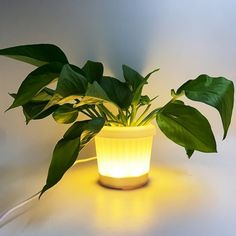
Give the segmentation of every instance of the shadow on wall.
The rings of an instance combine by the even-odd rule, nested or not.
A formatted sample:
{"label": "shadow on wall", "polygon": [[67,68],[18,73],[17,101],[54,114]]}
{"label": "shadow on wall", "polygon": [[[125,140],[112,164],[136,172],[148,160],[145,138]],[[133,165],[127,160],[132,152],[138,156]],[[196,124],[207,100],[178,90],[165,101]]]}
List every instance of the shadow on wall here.
{"label": "shadow on wall", "polygon": [[[80,8],[81,10],[77,20],[82,23],[76,26],[80,33],[77,37],[79,46],[76,60],[80,61],[82,57],[105,62],[107,68],[112,68],[112,73],[120,79],[122,78],[122,73],[121,64],[127,64],[134,67],[139,71],[142,72],[146,63],[146,57],[149,50],[149,46],[153,30],[158,26],[157,19],[159,8],[154,9],[146,7],[143,1],[135,1],[135,9],[132,4],[127,4],[127,1],[108,1],[101,7],[99,1],[92,1],[85,4],[81,3]],[[93,17],[91,21],[91,13]]]}

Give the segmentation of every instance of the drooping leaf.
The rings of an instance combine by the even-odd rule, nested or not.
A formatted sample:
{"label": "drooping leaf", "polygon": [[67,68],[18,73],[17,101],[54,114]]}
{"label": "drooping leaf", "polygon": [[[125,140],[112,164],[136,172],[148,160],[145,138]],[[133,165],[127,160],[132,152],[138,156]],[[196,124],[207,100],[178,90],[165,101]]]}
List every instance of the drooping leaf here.
{"label": "drooping leaf", "polygon": [[56,105],[52,106],[49,108],[45,110],[44,109],[47,103],[47,102],[36,103],[34,102],[29,102],[23,105],[23,112],[25,116],[26,120],[26,124],[28,124],[31,120],[35,120],[42,119],[50,115],[56,110],[58,106]]}
{"label": "drooping leaf", "polygon": [[77,119],[78,115],[78,110],[73,108],[73,105],[67,104],[66,104],[57,108],[52,114],[55,121],[62,124],[68,124],[73,122]]}
{"label": "drooping leaf", "polygon": [[54,111],[53,107],[56,107],[57,108],[59,104],[60,106],[60,102],[62,98],[60,95],[55,93],[49,101],[45,103],[45,104],[44,108],[40,111],[38,112],[40,113],[36,113],[35,116],[32,117],[32,119],[36,119],[38,117],[42,117],[40,116],[44,114],[44,111],[45,113],[48,109],[49,110],[51,111],[51,109],[53,113]]}
{"label": "drooping leaf", "polygon": [[66,97],[72,95],[84,95],[86,91],[88,82],[87,83],[87,79],[80,73],[78,73],[82,71],[79,68],[72,65],[67,64],[65,65],[64,65],[58,80],[56,91],[56,93],[60,94],[62,97]]}
{"label": "drooping leaf", "polygon": [[157,113],[156,120],[159,127],[164,134],[170,139],[176,143],[184,147],[189,150],[197,150],[203,152],[216,152],[216,144],[214,136],[212,132],[211,127],[207,119],[197,110],[191,106],[187,106],[181,103],[175,103],[170,103],[165,106]]}
{"label": "drooping leaf", "polygon": [[126,108],[129,106],[130,106],[132,99],[132,94],[127,84],[120,81],[112,77],[106,77],[108,76],[101,78],[99,85],[103,88],[110,100],[111,100],[121,108]]}
{"label": "drooping leaf", "polygon": [[92,120],[81,121],[75,122],[68,130],[60,141],[56,145],[53,154],[52,160],[48,171],[48,175],[46,183],[41,192],[39,197],[46,191],[59,182],[65,173],[74,163],[77,158],[79,152],[84,146],[87,143],[101,130],[105,122],[103,118],[96,118]]}
{"label": "drooping leaf", "polygon": [[[23,110],[23,113],[26,119],[26,124],[27,124],[32,120],[42,119],[48,116],[54,112],[57,108],[57,105],[51,106],[49,109],[45,110],[44,109],[48,102],[48,100],[53,96],[48,94],[48,91],[49,93],[51,89],[45,88],[37,94],[32,100],[22,106]],[[14,99],[16,96],[16,94],[10,94]]]}
{"label": "drooping leaf", "polygon": [[59,62],[63,64],[68,63],[68,61],[65,55],[62,50],[58,47],[54,45],[50,44],[34,44],[30,45],[24,45],[18,46],[2,49],[0,49],[0,55],[6,56],[11,58],[31,64],[37,66],[41,66],[48,63],[55,62]]}
{"label": "drooping leaf", "polygon": [[28,75],[19,88],[14,101],[12,105],[8,108],[8,110],[25,104],[31,100],[37,93],[54,80],[58,77],[62,67],[62,64],[58,63],[51,63],[42,66],[36,69]]}
{"label": "drooping leaf", "polygon": [[[58,105],[54,105],[49,108],[50,109],[45,109],[46,105],[47,105],[49,100],[52,98],[54,92],[55,91],[46,87],[37,94],[28,102],[26,104],[22,105],[23,111],[23,113],[26,119],[26,124],[28,124],[31,120],[35,120],[42,119],[50,115],[57,109]],[[14,94],[9,94],[14,98],[16,98],[16,94],[12,93]]]}
{"label": "drooping leaf", "polygon": [[219,111],[222,121],[224,129],[224,138],[226,137],[229,126],[231,121],[233,105],[234,105],[234,87],[233,82],[223,77],[211,77],[207,75],[203,74],[198,77],[194,80],[190,80],[185,83],[177,90],[177,95],[184,91],[185,95],[190,99],[196,101],[202,102],[211,106],[215,108]]}
{"label": "drooping leaf", "polygon": [[40,197],[46,191],[53,186],[58,183],[63,176],[66,171],[72,166],[77,158],[79,152],[80,138],[74,138],[76,139],[68,140],[62,139],[57,143],[53,152],[53,155],[51,163],[49,169],[46,184],[43,188],[41,192]]}
{"label": "drooping leaf", "polygon": [[96,62],[88,60],[84,66],[83,66],[82,70],[84,71],[85,75],[85,76],[91,84],[92,83],[95,81],[99,82],[101,79],[103,75],[103,64],[99,62]]}

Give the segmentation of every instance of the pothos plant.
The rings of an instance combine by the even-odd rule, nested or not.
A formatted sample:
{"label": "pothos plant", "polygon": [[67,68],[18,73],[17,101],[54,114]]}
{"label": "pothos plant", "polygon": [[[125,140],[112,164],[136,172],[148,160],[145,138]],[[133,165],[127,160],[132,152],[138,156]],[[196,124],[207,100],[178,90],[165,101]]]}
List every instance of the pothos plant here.
{"label": "pothos plant", "polygon": [[[59,47],[49,44],[33,44],[0,49],[0,55],[5,56],[31,64],[37,67],[26,78],[20,86],[17,93],[10,94],[15,100],[7,110],[21,106],[26,120],[26,125],[32,120],[42,119],[52,114],[55,121],[62,124],[68,124],[73,123],[55,146],[45,186],[41,189],[41,195],[50,188],[59,182],[65,173],[73,164],[82,148],[105,126],[143,126],[155,119],[160,130],[172,141],[185,148],[188,157],[190,158],[195,150],[208,153],[216,152],[216,142],[210,125],[206,117],[201,114],[197,109],[185,104],[179,99],[184,96],[192,100],[204,103],[217,109],[221,117],[224,130],[223,138],[225,138],[231,121],[232,112],[234,101],[234,87],[233,82],[223,77],[213,77],[203,74],[192,80],[186,82],[176,90],[171,89],[171,98],[168,103],[160,107],[151,109],[151,104],[154,99],[142,94],[143,87],[148,84],[148,80],[153,73],[159,70],[154,70],[145,76],[140,75],[137,71],[125,65],[122,66],[124,78],[124,82],[113,77],[103,76],[103,66],[101,62],[87,61],[82,68],[69,63],[67,58]],[[107,107],[110,102],[116,107],[116,113]],[[86,115],[88,119],[79,121],[81,114]],[[51,83],[55,83],[55,89],[48,87]]]}

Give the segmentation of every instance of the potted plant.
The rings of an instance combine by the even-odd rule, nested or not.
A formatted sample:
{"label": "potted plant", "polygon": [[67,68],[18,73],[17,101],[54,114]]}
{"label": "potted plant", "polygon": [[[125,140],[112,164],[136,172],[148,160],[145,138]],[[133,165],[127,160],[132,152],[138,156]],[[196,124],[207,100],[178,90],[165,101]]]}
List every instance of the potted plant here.
{"label": "potted plant", "polygon": [[[151,104],[154,99],[142,94],[143,87],[148,83],[149,78],[157,69],[144,76],[127,66],[123,65],[124,82],[112,77],[103,76],[103,65],[99,62],[87,61],[85,65],[81,68],[69,63],[63,51],[55,45],[47,44],[35,44],[12,47],[0,50],[0,55],[8,57],[35,65],[37,68],[30,73],[22,83],[17,93],[9,94],[15,99],[9,109],[22,106],[27,125],[31,120],[43,119],[51,114],[57,123],[68,124],[73,123],[66,132],[61,140],[56,144],[49,169],[46,184],[42,189],[40,196],[46,191],[59,182],[65,173],[75,162],[81,149],[96,135],[95,141],[98,159],[98,167],[100,175],[100,182],[107,186],[118,188],[132,188],[142,185],[147,182],[151,150],[152,138],[155,133],[155,128],[150,122],[155,119],[160,130],[170,139],[177,144],[185,148],[188,157],[190,158],[195,150],[208,153],[216,152],[216,142],[209,122],[197,109],[185,104],[179,99],[184,96],[189,99],[207,104],[217,109],[221,117],[224,130],[223,138],[225,138],[231,121],[232,112],[234,101],[234,87],[233,82],[223,77],[213,77],[203,74],[194,79],[186,82],[176,90],[171,89],[171,98],[169,102],[160,107],[151,110]],[[86,120],[78,120],[82,114],[88,116]],[[55,83],[55,89],[48,87],[50,83]],[[116,108],[111,109],[109,104]]]}

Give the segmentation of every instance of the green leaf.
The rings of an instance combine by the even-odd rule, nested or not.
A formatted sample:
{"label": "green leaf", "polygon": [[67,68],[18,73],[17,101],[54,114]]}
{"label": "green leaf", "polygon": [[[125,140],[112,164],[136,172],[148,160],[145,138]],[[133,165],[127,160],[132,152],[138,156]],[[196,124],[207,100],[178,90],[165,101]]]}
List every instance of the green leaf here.
{"label": "green leaf", "polygon": [[[86,105],[86,104],[90,105],[97,104],[95,105],[100,104],[105,102],[109,102],[114,104],[115,105],[109,98],[106,93],[100,85],[95,81],[91,84],[89,82],[88,87],[86,93],[84,97],[78,96],[70,97],[74,99],[79,99],[80,101],[79,103],[75,104],[74,103],[74,107],[80,107]],[[65,99],[64,98],[61,102],[63,101],[63,103]]]}
{"label": "green leaf", "polygon": [[82,71],[77,67],[73,65],[67,64],[65,65],[64,65],[58,80],[56,91],[56,93],[60,94],[62,97],[66,97],[72,95],[84,95],[86,91],[88,82],[87,83],[87,79],[80,73]]}
{"label": "green leaf", "polygon": [[131,86],[132,91],[136,91],[136,90],[140,84],[141,84],[145,81],[146,81],[138,72],[131,68],[126,65],[122,65],[123,73],[125,79],[127,83],[127,84]]}
{"label": "green leaf", "polygon": [[46,87],[45,88],[35,95],[31,100],[31,101],[36,103],[37,102],[42,102],[49,101],[52,97],[53,93],[54,95],[54,90],[50,89]]}
{"label": "green leaf", "polygon": [[149,73],[145,78],[142,76],[137,72],[131,68],[125,65],[122,66],[123,70],[124,77],[127,83],[131,88],[133,94],[132,103],[132,104],[135,108],[140,101],[143,88],[146,83],[147,85],[147,81],[152,74],[160,70],[158,69],[156,69]]}
{"label": "green leaf", "polygon": [[8,110],[25,104],[31,100],[37,93],[54,80],[58,77],[62,67],[62,64],[58,63],[50,63],[52,64],[47,64],[40,67],[31,72],[22,83],[16,95],[15,99],[13,103],[8,109]]}
{"label": "green leaf", "polygon": [[170,103],[165,106],[157,113],[156,120],[159,127],[164,134],[170,139],[176,143],[184,147],[189,150],[197,150],[203,152],[216,152],[216,144],[214,136],[212,132],[211,127],[207,119],[197,110],[191,106],[187,106],[181,103],[175,103]]}
{"label": "green leaf", "polygon": [[105,122],[104,118],[100,117],[90,120],[80,121],[74,123],[67,131],[64,135],[64,139],[68,140],[75,139],[79,134],[80,138],[81,144],[80,146],[80,149],[82,149],[87,142],[91,139],[101,130],[105,123]]}
{"label": "green leaf", "polygon": [[133,93],[132,105],[135,106],[137,106],[138,105],[140,101],[143,88],[143,86],[144,86],[146,82],[144,80],[143,82],[139,84],[139,85]]}
{"label": "green leaf", "polygon": [[85,65],[84,65],[82,69],[84,72],[86,77],[90,83],[93,83],[95,81],[99,82],[101,79],[103,75],[103,64],[99,62],[96,62],[88,60]]}
{"label": "green leaf", "polygon": [[[55,105],[44,111],[43,111],[48,102],[48,100],[52,97],[51,93],[49,96],[49,92],[50,94],[52,90],[47,88],[45,88],[37,94],[32,100],[22,106],[24,115],[26,119],[26,124],[28,124],[32,119],[36,120],[38,119],[42,119],[48,116],[54,112],[57,108],[59,106]],[[10,94],[14,99],[16,96],[16,94]]]}
{"label": "green leaf", "polygon": [[26,120],[26,124],[28,124],[31,120],[35,120],[42,119],[50,115],[56,110],[58,106],[56,105],[52,106],[49,108],[45,110],[44,109],[47,103],[48,102],[37,103],[33,102],[29,102],[23,105],[23,112],[25,116]]}
{"label": "green leaf", "polygon": [[187,156],[189,157],[187,158],[191,158],[192,154],[193,156],[194,150],[189,149],[185,148]]}
{"label": "green leaf", "polygon": [[[88,88],[85,95],[81,101],[78,105],[83,105],[87,103],[95,104],[98,103],[108,102],[112,102],[109,98],[106,93],[100,85],[95,81],[91,84],[88,84]],[[92,102],[89,102],[90,101]]]}
{"label": "green leaf", "polygon": [[77,119],[78,115],[78,110],[73,108],[73,106],[69,104],[66,104],[59,107],[54,111],[53,116],[54,120],[59,123],[64,124],[68,124],[73,122]]}
{"label": "green leaf", "polygon": [[224,129],[224,134],[223,138],[225,138],[227,134],[228,129],[231,122],[232,113],[234,102],[234,87],[233,82],[223,77],[211,77],[207,75],[203,74],[198,77],[194,80],[190,80],[185,83],[177,90],[177,95],[184,91],[185,95],[190,99],[196,101],[202,102],[211,106],[215,108],[219,111],[222,121]]}
{"label": "green leaf", "polygon": [[63,176],[66,171],[72,166],[77,158],[79,151],[80,142],[80,138],[76,138],[76,139],[69,140],[61,139],[56,145],[53,153],[53,157],[49,168],[46,184],[43,188],[41,192],[40,197],[46,191],[53,186],[58,183]]}
{"label": "green leaf", "polygon": [[52,160],[48,171],[48,175],[47,179],[46,184],[41,191],[40,196],[46,191],[59,182],[67,170],[73,165],[77,158],[79,152],[84,146],[87,143],[101,130],[105,122],[103,118],[96,118],[92,120],[81,121],[75,122],[68,130],[60,141],[56,145],[53,154]]}
{"label": "green leaf", "polygon": [[130,106],[132,99],[132,94],[127,84],[120,81],[112,77],[106,77],[108,76],[101,78],[99,85],[103,88],[110,100],[111,100],[121,108],[126,108]]}
{"label": "green leaf", "polygon": [[156,96],[151,99],[149,96],[145,95],[144,96],[140,96],[139,104],[142,105],[148,105],[159,96]]}
{"label": "green leaf", "polygon": [[41,66],[48,63],[55,62],[59,62],[63,64],[68,63],[68,61],[65,55],[62,50],[58,47],[54,45],[50,44],[33,44],[31,45],[24,45],[18,46],[2,49],[0,49],[0,55],[6,56],[14,59],[38,66]]}
{"label": "green leaf", "polygon": [[151,100],[149,97],[150,96],[145,95],[140,97],[140,102],[139,100],[140,105],[146,105],[150,104]]}
{"label": "green leaf", "polygon": [[145,76],[145,79],[147,79],[154,73],[158,72],[160,69],[159,67],[158,69],[156,69],[149,73]]}
{"label": "green leaf", "polygon": [[41,114],[43,112],[52,107],[56,105],[61,105],[60,102],[62,98],[60,95],[55,93],[52,97],[46,104],[46,105],[42,111],[38,114],[37,115],[37,116]]}

